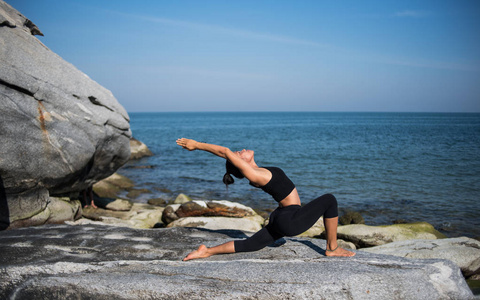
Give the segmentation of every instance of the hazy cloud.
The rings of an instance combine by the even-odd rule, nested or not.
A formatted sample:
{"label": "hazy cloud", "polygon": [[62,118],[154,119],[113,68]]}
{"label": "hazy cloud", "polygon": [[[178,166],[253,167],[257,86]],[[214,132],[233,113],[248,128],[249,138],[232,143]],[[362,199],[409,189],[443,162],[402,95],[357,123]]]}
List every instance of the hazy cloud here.
{"label": "hazy cloud", "polygon": [[324,44],[312,41],[286,36],[250,31],[225,27],[221,26],[177,20],[165,18],[155,17],[122,13],[111,11],[109,12],[114,13],[128,17],[139,19],[150,22],[185,28],[207,32],[214,32],[251,39],[254,39],[266,41],[283,43],[318,47],[323,48],[332,48],[333,46],[328,44]]}

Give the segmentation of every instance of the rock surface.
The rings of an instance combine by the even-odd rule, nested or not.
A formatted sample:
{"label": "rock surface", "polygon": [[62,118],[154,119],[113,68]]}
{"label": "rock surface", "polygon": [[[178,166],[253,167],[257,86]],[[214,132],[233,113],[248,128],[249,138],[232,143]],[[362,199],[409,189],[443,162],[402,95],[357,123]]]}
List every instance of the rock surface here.
{"label": "rock surface", "polygon": [[97,195],[101,197],[112,198],[117,198],[118,194],[126,190],[130,189],[134,187],[134,183],[128,178],[124,176],[117,173],[115,173],[110,176],[98,182],[93,185],[93,190]]}
{"label": "rock surface", "polygon": [[176,213],[180,218],[198,216],[219,216],[241,218],[243,217],[256,215],[253,209],[242,204],[224,200],[212,200],[208,201],[198,200],[193,200],[191,201],[180,205],[180,207],[176,211]]}
{"label": "rock surface", "polygon": [[397,241],[417,239],[434,239],[445,238],[445,236],[436,230],[434,228],[431,224],[424,222],[416,222],[418,223],[398,224],[383,226],[371,226],[358,224],[339,226],[337,232],[338,238],[354,243],[358,249],[360,248],[376,246]]}
{"label": "rock surface", "polygon": [[153,154],[147,146],[142,142],[132,137],[130,140],[130,144],[131,154],[130,159],[139,159],[143,157],[146,157],[153,156]]}
{"label": "rock surface", "polygon": [[235,229],[252,232],[255,232],[261,229],[265,220],[260,216],[251,208],[241,204],[224,200],[211,200],[207,201],[201,200],[193,200],[178,204],[168,205],[163,212],[162,218],[162,222],[170,227],[196,227],[216,230],[219,229]]}
{"label": "rock surface", "polygon": [[220,255],[206,259],[182,262],[182,258],[197,245],[205,243],[209,246],[235,239],[244,238],[245,234],[239,231],[223,231],[217,232],[199,229],[173,228],[150,230],[140,230],[92,225],[77,226],[59,225],[48,225],[37,227],[16,229],[0,232],[0,295],[13,299],[240,299],[467,299],[474,298],[458,267],[446,260],[427,260],[411,259],[360,252],[354,258],[329,258],[324,256],[325,241],[305,238],[288,238],[274,246],[267,247],[257,252]]}
{"label": "rock surface", "polygon": [[362,249],[362,251],[366,251],[371,253],[391,255],[410,258],[420,258],[424,259],[433,258],[438,258],[450,260],[460,267],[465,277],[480,273],[480,242],[476,240],[466,237],[459,237],[437,240],[412,240],[396,242],[374,247]]}
{"label": "rock surface", "polygon": [[[114,226],[136,228],[144,229],[160,227],[165,227],[161,220],[164,208],[147,204],[133,203],[130,210],[126,211],[115,211],[107,209],[87,207],[83,209],[83,217],[95,221],[101,221],[102,223]],[[76,221],[76,224],[82,224],[91,223],[83,219]]]}
{"label": "rock surface", "polygon": [[349,211],[339,217],[339,223],[343,225],[358,224],[365,224],[364,218],[363,217],[359,212]]}
{"label": "rock surface", "polygon": [[178,195],[174,201],[174,204],[181,204],[186,203],[190,201],[192,201],[192,199],[188,196],[182,193]]}
{"label": "rock surface", "polygon": [[33,23],[5,2],[0,0],[0,111],[2,116],[0,120],[0,185],[1,227],[4,228],[16,222],[24,222],[27,215],[31,217],[42,213],[45,209],[50,195],[56,195],[82,191],[97,181],[112,174],[129,159],[131,134],[128,115],[124,108],[119,104],[110,91],[104,88],[50,50],[32,35],[40,32]]}
{"label": "rock surface", "polygon": [[233,229],[238,230],[249,232],[256,232],[263,228],[262,227],[264,220],[260,215],[250,216],[241,218],[221,217],[187,217],[176,220],[167,225],[167,227],[191,227],[208,229],[215,230]]}

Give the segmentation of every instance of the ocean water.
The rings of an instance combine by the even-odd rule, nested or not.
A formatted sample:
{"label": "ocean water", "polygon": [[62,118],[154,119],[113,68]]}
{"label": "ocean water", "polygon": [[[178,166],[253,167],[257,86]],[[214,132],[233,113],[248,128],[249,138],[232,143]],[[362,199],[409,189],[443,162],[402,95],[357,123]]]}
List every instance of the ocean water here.
{"label": "ocean water", "polygon": [[151,190],[134,201],[145,202],[157,196],[171,201],[181,192],[197,199],[225,199],[242,203],[256,209],[267,211],[276,208],[276,202],[266,193],[249,185],[247,180],[238,180],[227,190],[222,182],[225,166],[224,160],[209,153],[201,151],[188,151],[176,145],[175,140],[181,137],[226,146],[233,150],[250,149],[255,151],[255,160],[259,166],[277,166],[283,169],[296,185],[303,204],[325,193],[332,193],[337,197],[340,213],[350,210],[359,211],[370,225],[392,224],[396,219],[409,222],[426,221],[448,236],[480,237],[480,114],[428,113],[334,113],[312,112],[204,112],[200,113],[130,113],[133,136],[145,143],[156,155],[127,163],[119,172],[133,180],[137,187]]}

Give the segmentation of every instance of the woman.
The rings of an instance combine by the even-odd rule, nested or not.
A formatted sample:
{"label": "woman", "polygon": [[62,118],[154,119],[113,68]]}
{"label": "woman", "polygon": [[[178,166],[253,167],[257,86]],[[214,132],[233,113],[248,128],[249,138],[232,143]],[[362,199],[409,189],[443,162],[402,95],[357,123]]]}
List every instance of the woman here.
{"label": "woman", "polygon": [[198,142],[191,139],[182,138],[175,141],[178,145],[190,151],[197,150],[203,150],[226,159],[227,172],[224,176],[223,180],[225,184],[230,184],[234,181],[230,174],[238,178],[247,178],[253,186],[260,188],[271,195],[279,203],[279,207],[271,213],[268,225],[247,239],[232,241],[210,248],[202,245],[196,250],[188,254],[183,260],[185,261],[193,259],[204,258],[217,254],[253,251],[259,250],[271,244],[275,241],[285,236],[295,236],[305,231],[315,224],[318,219],[323,215],[327,239],[326,256],[354,256],[355,253],[338,247],[337,240],[337,227],[338,219],[337,202],[333,195],[327,194],[319,197],[302,207],[297,190],[294,185],[281,169],[274,167],[259,167],[254,160],[254,151],[248,150],[233,152],[228,148],[222,146]]}

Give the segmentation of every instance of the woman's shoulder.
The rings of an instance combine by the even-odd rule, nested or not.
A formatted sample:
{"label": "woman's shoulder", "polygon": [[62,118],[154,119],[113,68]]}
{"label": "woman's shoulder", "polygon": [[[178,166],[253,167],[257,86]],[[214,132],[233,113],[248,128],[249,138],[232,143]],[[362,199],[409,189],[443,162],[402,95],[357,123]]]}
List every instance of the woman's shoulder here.
{"label": "woman's shoulder", "polygon": [[273,166],[262,166],[261,168],[265,169],[269,171],[271,171],[269,172],[273,174],[276,173],[274,174],[283,173],[284,175],[284,171],[281,168]]}

